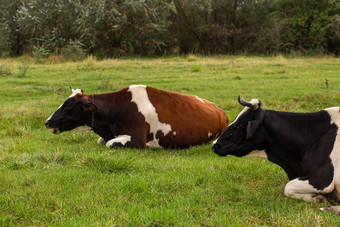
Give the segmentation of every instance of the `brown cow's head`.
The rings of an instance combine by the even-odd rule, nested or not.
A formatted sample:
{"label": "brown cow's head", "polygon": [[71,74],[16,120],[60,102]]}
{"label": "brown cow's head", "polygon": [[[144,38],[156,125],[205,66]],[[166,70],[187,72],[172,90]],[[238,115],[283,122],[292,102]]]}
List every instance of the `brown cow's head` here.
{"label": "brown cow's head", "polygon": [[55,113],[54,113],[46,120],[45,125],[47,128],[52,129],[54,134],[58,134],[64,131],[74,130],[79,131],[88,130],[92,128],[87,125],[91,125],[91,120],[92,112],[98,111],[98,107],[92,103],[88,102],[86,95],[83,95],[82,89],[75,89],[77,90],[72,89],[72,93],[70,97],[57,109]]}

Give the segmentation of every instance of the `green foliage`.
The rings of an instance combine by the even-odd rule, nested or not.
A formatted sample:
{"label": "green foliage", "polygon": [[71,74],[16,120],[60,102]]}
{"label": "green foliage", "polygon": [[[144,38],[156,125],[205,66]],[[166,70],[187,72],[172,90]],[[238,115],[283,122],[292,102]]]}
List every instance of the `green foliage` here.
{"label": "green foliage", "polygon": [[339,8],[336,8],[335,1],[323,0],[303,0],[296,4],[296,1],[290,0],[279,0],[275,4],[276,8],[272,15],[275,21],[281,28],[280,35],[281,47],[281,51],[286,52],[297,50],[304,52],[309,51],[307,50],[317,51],[321,53],[327,51],[336,52],[337,49],[333,47],[328,47],[329,43],[333,42],[336,37],[335,31],[332,28],[332,24],[336,23],[336,16],[339,12]]}
{"label": "green foliage", "polygon": [[39,59],[48,57],[50,54],[50,50],[47,48],[42,44],[43,45],[37,45],[33,46],[33,50],[32,53],[37,60],[39,61]]}
{"label": "green foliage", "polygon": [[86,53],[95,55],[100,58],[115,57],[122,57],[130,55],[162,55],[174,53],[193,54],[226,53],[230,54],[241,53],[283,53],[300,52],[304,54],[327,53],[340,54],[340,39],[339,30],[340,4],[333,0],[301,0],[298,5],[294,0],[167,0],[140,0],[136,1],[128,0],[54,0],[50,1],[40,0],[0,0],[0,56],[5,57],[26,54],[37,53],[37,48],[44,48],[51,55],[62,55],[62,49],[69,48],[70,40],[78,40],[83,44],[82,48]]}
{"label": "green foliage", "polygon": [[12,74],[12,70],[7,66],[4,64],[0,64],[0,76],[7,76],[11,74]]}
{"label": "green foliage", "polygon": [[11,52],[11,48],[10,33],[10,29],[7,23],[2,23],[0,22],[0,57],[8,57]]}
{"label": "green foliage", "polygon": [[82,33],[83,40],[87,45],[91,53],[104,54],[105,56],[118,57],[128,54],[146,54],[150,53],[161,52],[164,46],[165,34],[166,29],[171,22],[167,20],[171,4],[166,1],[159,0],[143,1],[117,1],[99,0],[97,1],[85,1],[81,8],[80,15],[78,19],[79,29]]}
{"label": "green foliage", "polygon": [[83,49],[83,45],[84,46],[79,40],[74,41],[70,40],[69,44],[62,48],[62,54],[63,58],[69,61],[73,61],[82,60],[86,58],[86,53]]}
{"label": "green foliage", "polygon": [[60,54],[60,49],[66,45],[66,40],[71,40],[79,37],[81,33],[78,33],[77,27],[74,23],[78,17],[77,11],[80,6],[81,1],[79,0],[72,1],[66,0],[55,0],[51,1],[37,0],[25,0],[20,6],[15,17],[18,29],[21,33],[25,34],[27,45],[32,45],[38,47],[42,47],[51,54]]}
{"label": "green foliage", "polygon": [[202,67],[199,65],[194,65],[192,69],[192,72],[201,72],[202,71]]}
{"label": "green foliage", "polygon": [[22,65],[18,67],[18,71],[17,76],[18,78],[22,78],[26,77],[27,72],[29,68],[29,65],[27,65],[23,63]]}

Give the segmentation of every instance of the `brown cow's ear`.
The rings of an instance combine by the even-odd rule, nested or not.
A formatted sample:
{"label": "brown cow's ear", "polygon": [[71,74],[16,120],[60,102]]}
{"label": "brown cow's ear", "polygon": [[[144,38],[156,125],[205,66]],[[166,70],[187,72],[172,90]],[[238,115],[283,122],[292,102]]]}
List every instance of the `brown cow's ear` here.
{"label": "brown cow's ear", "polygon": [[92,103],[87,103],[84,105],[84,109],[88,111],[94,112],[98,111],[99,108],[94,104]]}

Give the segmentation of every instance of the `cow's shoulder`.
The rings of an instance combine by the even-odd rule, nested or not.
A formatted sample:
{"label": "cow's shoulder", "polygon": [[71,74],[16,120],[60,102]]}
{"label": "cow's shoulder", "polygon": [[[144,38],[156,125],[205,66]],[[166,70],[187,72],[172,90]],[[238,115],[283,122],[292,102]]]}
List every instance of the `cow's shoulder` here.
{"label": "cow's shoulder", "polygon": [[324,110],[327,111],[330,116],[331,120],[330,118],[331,122],[329,123],[333,124],[334,123],[338,126],[340,126],[340,107],[330,107],[332,108],[328,108]]}

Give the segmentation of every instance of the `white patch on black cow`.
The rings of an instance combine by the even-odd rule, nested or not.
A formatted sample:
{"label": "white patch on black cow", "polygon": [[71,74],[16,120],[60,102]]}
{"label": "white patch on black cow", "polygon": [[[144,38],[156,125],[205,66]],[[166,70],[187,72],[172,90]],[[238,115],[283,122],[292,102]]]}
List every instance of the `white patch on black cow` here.
{"label": "white patch on black cow", "polygon": [[[235,123],[248,109],[249,111],[249,107],[244,107],[244,109],[240,112],[232,123],[230,123],[228,127],[229,127]],[[261,102],[257,99],[253,99],[249,102],[252,104],[257,104],[257,105]],[[214,146],[217,142],[219,138],[219,136],[217,139],[213,141],[212,146]]]}
{"label": "white patch on black cow", "polygon": [[144,116],[145,120],[150,126],[150,131],[153,135],[153,140],[147,143],[146,146],[148,146],[153,148],[162,147],[159,145],[159,141],[156,137],[157,132],[160,131],[164,134],[164,136],[168,134],[172,129],[170,125],[159,121],[158,115],[155,108],[149,99],[145,85],[133,85],[129,87],[128,91],[132,93],[132,99],[131,101],[135,103],[137,106],[139,112]]}
{"label": "white patch on black cow", "polygon": [[333,207],[320,208],[321,211],[326,211],[334,213],[338,215],[340,215],[340,206],[331,206]]}
{"label": "white patch on black cow", "polygon": [[217,143],[218,139],[217,137],[217,139],[213,141],[212,146],[213,146]]}
{"label": "white patch on black cow", "polygon": [[331,124],[335,124],[338,128],[337,134],[335,140],[332,152],[331,152],[330,156],[334,169],[334,186],[338,194],[336,195],[339,200],[340,200],[340,108],[338,107],[334,107],[332,108],[325,109],[329,114],[331,117]]}
{"label": "white patch on black cow", "polygon": [[78,127],[73,129],[72,131],[74,131],[78,132],[91,130],[92,128],[86,125],[82,126],[78,126]]}
{"label": "white patch on black cow", "polygon": [[297,199],[301,199],[308,202],[312,201],[319,202],[323,202],[327,199],[320,194],[327,194],[331,193],[334,189],[334,185],[333,182],[327,187],[321,190],[319,190],[315,188],[310,184],[308,180],[300,180],[297,178],[293,180],[292,180],[287,183],[285,187],[284,194],[289,197]]}
{"label": "white patch on black cow", "polygon": [[110,140],[106,143],[106,147],[110,148],[114,145],[112,144],[118,143],[122,144],[124,146],[127,142],[131,141],[131,136],[129,135],[119,135],[121,136],[117,136],[116,138]]}
{"label": "white patch on black cow", "polygon": [[306,201],[326,201],[325,197],[320,194],[327,194],[331,193],[335,189],[338,194],[336,195],[339,200],[340,198],[340,168],[340,132],[339,134],[340,118],[339,107],[334,107],[332,108],[325,109],[329,114],[331,119],[330,124],[335,124],[338,128],[338,129],[333,148],[330,154],[330,158],[334,169],[334,174],[332,182],[326,187],[321,190],[316,189],[308,180],[300,180],[297,178],[290,181],[286,184],[284,192],[286,196],[298,199],[302,199]]}
{"label": "white patch on black cow", "polygon": [[268,157],[265,151],[266,150],[255,150],[244,156],[245,157],[258,157],[266,159],[268,159]]}

